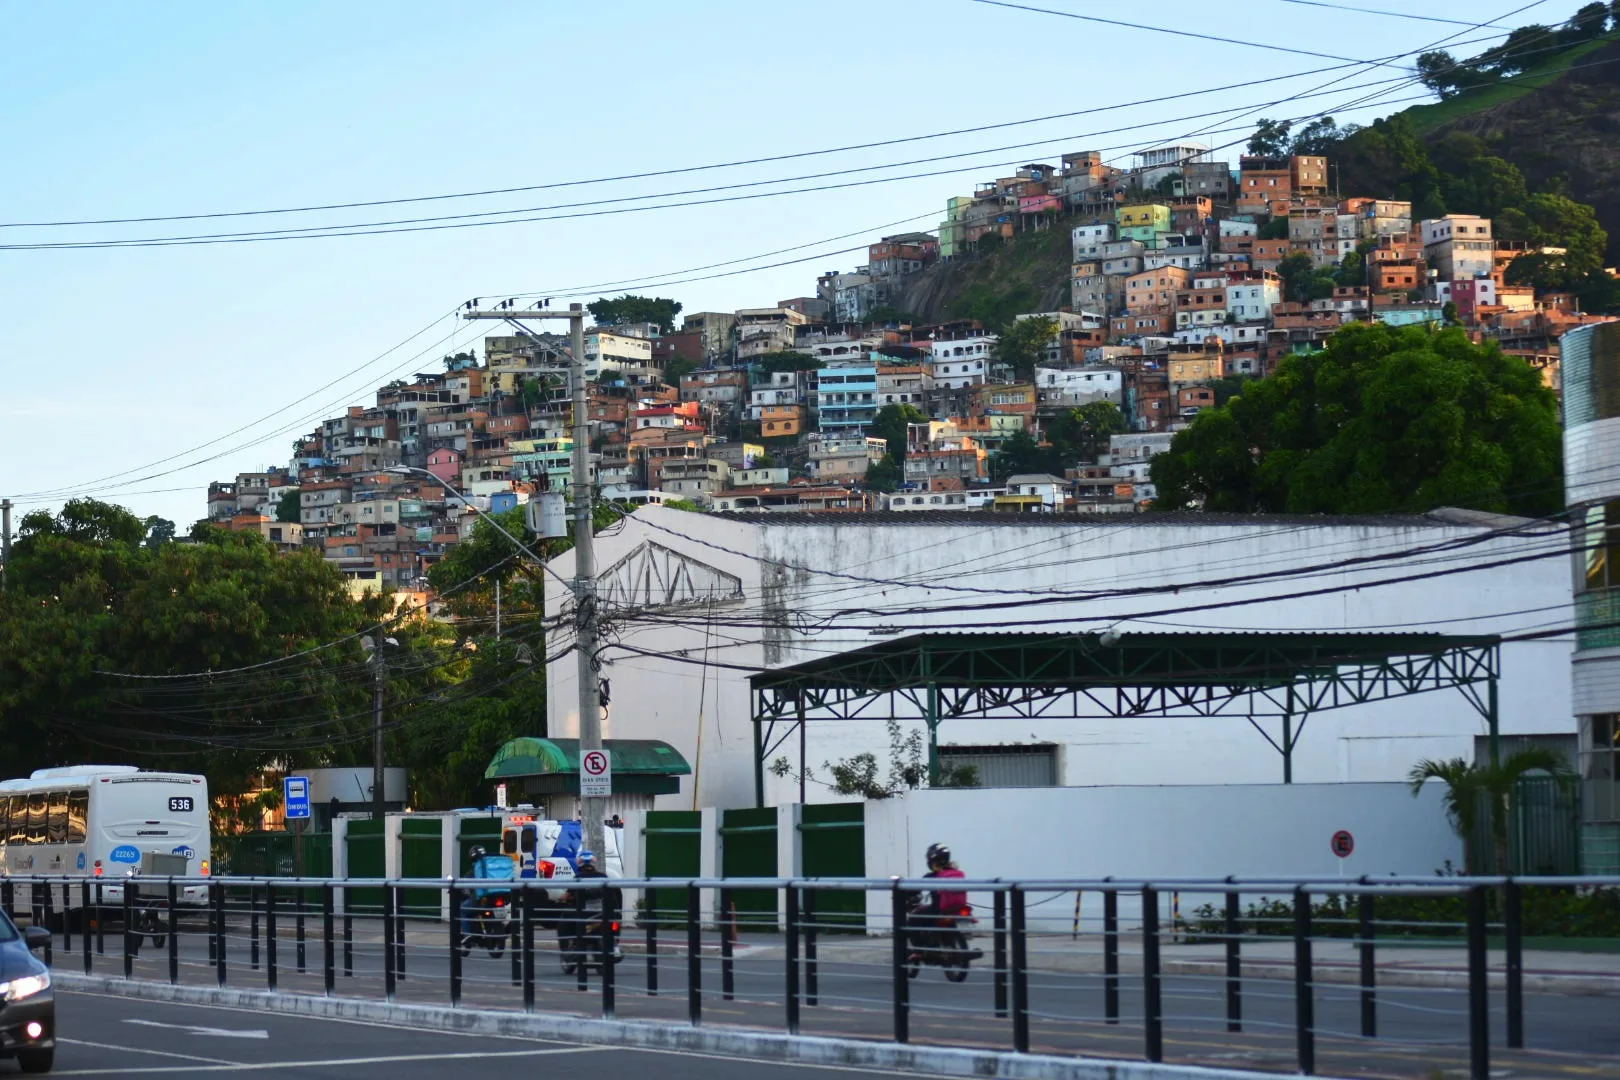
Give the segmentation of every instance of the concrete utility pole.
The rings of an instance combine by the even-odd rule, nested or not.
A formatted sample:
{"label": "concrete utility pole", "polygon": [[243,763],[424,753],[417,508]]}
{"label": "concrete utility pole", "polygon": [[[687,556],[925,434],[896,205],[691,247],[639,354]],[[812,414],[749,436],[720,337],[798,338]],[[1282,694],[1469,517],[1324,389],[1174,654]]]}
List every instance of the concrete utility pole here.
{"label": "concrete utility pole", "polygon": [[381,650],[383,645],[379,640],[374,647],[371,659],[374,677],[374,719],[373,732],[374,754],[373,783],[373,819],[381,825],[386,818],[386,802],[383,717],[386,674],[385,662]]}
{"label": "concrete utility pole", "polygon": [[0,500],[0,589],[5,589],[9,571],[9,566],[11,554],[11,512],[13,505],[10,499]]}
{"label": "concrete utility pole", "polygon": [[[571,303],[567,311],[533,310],[521,311],[508,307],[491,310],[476,310],[476,301],[463,312],[464,318],[498,320],[520,325],[519,320],[569,318],[572,355],[569,368],[573,413],[572,485],[575,534],[575,573],[573,582],[578,680],[579,746],[581,760],[588,751],[602,750],[600,681],[596,663],[598,610],[596,602],[593,517],[594,501],[589,472],[589,408],[584,355],[584,310],[581,304]],[[581,800],[581,816],[585,847],[605,860],[604,839],[605,799],[597,797]]]}

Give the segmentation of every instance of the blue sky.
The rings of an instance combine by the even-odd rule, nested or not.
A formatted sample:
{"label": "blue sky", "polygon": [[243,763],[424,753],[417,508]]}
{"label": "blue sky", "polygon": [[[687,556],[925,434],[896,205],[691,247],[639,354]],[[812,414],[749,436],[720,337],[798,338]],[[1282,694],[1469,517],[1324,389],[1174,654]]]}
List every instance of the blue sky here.
{"label": "blue sky", "polygon": [[[99,241],[354,223],[588,203],[535,216],[607,209],[606,200],[876,166],[871,172],[783,184],[794,187],[951,169],[956,173],[812,193],[660,210],[378,236],[100,250],[1,250],[0,490],[26,510],[57,507],[66,494],[94,495],[186,525],[204,514],[207,482],[286,460],[295,436],[344,404],[371,404],[374,387],[400,374],[436,368],[439,356],[483,331],[444,317],[465,299],[534,291],[560,299],[594,283],[700,276],[673,272],[798,247],[736,268],[808,257],[796,265],[646,290],[679,299],[689,311],[761,305],[813,292],[815,274],[862,261],[849,247],[902,228],[933,228],[945,201],[1019,161],[1055,160],[1063,150],[1102,149],[1123,163],[1130,149],[1203,130],[1330,108],[1342,123],[1405,106],[1341,106],[1376,90],[1407,99],[1421,87],[1363,84],[1407,75],[1396,65],[1345,69],[1130,109],[1122,103],[1328,67],[1334,60],[1168,35],[962,0],[565,4],[298,3],[38,4],[0,0],[5,53],[0,68],[0,224],[229,212],[420,196],[572,181],[802,152],[1091,109],[1100,111],[1027,125],[777,163],[479,198],[251,218],[0,229],[0,244]],[[1272,0],[1220,6],[1183,0],[1137,7],[1084,0],[1030,0],[1031,5],[1370,61],[1456,35],[1476,41],[1492,31]],[[1523,5],[1436,0],[1409,6],[1386,0],[1374,6],[1471,24]],[[1578,3],[1536,4],[1503,24],[1562,21]],[[1256,109],[1343,77],[1332,94]],[[980,154],[917,166],[895,162],[985,150]],[[1213,145],[1245,137],[1236,131],[1201,136]],[[624,289],[585,289],[576,300]],[[1233,116],[1189,119],[1219,108]]]}

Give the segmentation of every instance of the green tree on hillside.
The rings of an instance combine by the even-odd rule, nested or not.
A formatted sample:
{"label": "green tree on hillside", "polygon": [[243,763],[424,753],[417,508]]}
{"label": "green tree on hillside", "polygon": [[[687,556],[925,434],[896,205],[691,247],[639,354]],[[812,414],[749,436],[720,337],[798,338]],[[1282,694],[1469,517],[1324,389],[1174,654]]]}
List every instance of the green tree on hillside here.
{"label": "green tree on hillside", "polygon": [[1049,422],[1046,429],[1046,439],[1057,455],[1058,471],[1081,462],[1094,462],[1109,449],[1111,436],[1128,431],[1128,425],[1119,407],[1108,401],[1095,401],[1060,413]]}
{"label": "green tree on hillside", "polygon": [[1048,316],[1015,319],[1001,334],[994,347],[994,359],[1011,367],[1016,377],[1021,380],[1033,380],[1035,367],[1058,334],[1058,321]]}
{"label": "green tree on hillside", "polygon": [[904,403],[891,403],[880,408],[868,428],[868,436],[887,440],[888,456],[899,462],[905,458],[907,450],[907,425],[925,422],[928,418],[915,406]]}
{"label": "green tree on hillside", "polygon": [[781,351],[763,354],[752,361],[751,366],[763,373],[793,372],[819,370],[825,366],[823,362],[807,354],[793,351]]}
{"label": "green tree on hillside", "polygon": [[665,335],[674,331],[674,317],[682,310],[682,304],[672,299],[648,297],[630,294],[626,294],[616,298],[601,298],[585,306],[596,324],[604,327],[640,323],[655,323]]}
{"label": "green tree on hillside", "polygon": [[1201,508],[1212,511],[1310,513],[1414,513],[1451,506],[1536,516],[1562,506],[1561,439],[1556,398],[1532,367],[1490,345],[1475,345],[1461,328],[1438,331],[1359,323],[1336,332],[1322,352],[1287,357],[1270,377],[1252,382],[1226,405],[1204,410],[1150,466],[1160,509]]}
{"label": "green tree on hillside", "polygon": [[301,506],[300,491],[295,488],[284,493],[278,501],[275,513],[275,521],[282,523],[298,523],[301,519]]}
{"label": "green tree on hillside", "polygon": [[1285,120],[1279,121],[1262,118],[1258,120],[1256,130],[1247,143],[1247,152],[1251,155],[1274,157],[1280,157],[1290,152],[1289,135],[1293,122]]}

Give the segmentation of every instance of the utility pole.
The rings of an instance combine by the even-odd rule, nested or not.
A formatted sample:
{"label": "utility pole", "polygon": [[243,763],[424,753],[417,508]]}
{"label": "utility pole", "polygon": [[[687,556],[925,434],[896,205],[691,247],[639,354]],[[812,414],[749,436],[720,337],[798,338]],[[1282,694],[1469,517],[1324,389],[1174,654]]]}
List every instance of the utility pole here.
{"label": "utility pole", "polygon": [[374,648],[371,659],[373,665],[374,683],[374,712],[373,735],[374,764],[373,773],[373,818],[381,826],[386,816],[384,745],[383,727],[384,697],[386,674],[385,662],[381,651],[382,643],[378,642]]}
{"label": "utility pole", "polygon": [[[589,751],[602,749],[600,683],[596,657],[598,612],[596,601],[593,516],[594,500],[589,471],[590,436],[584,348],[584,322],[586,313],[580,303],[570,304],[567,311],[539,309],[520,311],[509,300],[492,310],[478,310],[476,300],[463,311],[464,318],[500,320],[521,326],[519,320],[568,318],[571,332],[570,389],[573,405],[572,487],[575,536],[575,573],[572,586],[574,592],[579,724],[579,749],[581,760]],[[603,831],[607,800],[595,797],[580,800],[584,846],[605,859]]]}
{"label": "utility pole", "polygon": [[11,512],[13,505],[10,499],[0,500],[0,589],[4,589],[9,575],[9,566],[11,555]]}

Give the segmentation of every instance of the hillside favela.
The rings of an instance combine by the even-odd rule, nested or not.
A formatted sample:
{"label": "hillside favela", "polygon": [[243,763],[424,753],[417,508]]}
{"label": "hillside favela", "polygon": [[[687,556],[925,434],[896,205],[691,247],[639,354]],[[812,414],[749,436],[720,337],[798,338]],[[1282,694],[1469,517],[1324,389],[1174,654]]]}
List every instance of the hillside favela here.
{"label": "hillside favela", "polygon": [[970,0],[803,12],[631,3],[620,12],[500,10],[501,20],[546,31],[525,63],[443,6],[151,13],[20,11],[18,30],[47,45],[17,68],[16,174],[0,181],[14,391],[0,403],[0,1070],[110,1076],[242,1068],[300,1077],[474,1076],[517,1066],[729,1080],[766,1076],[1620,1078],[1620,715],[1620,422],[1620,3],[1388,6],[1280,0],[1229,12]]}

